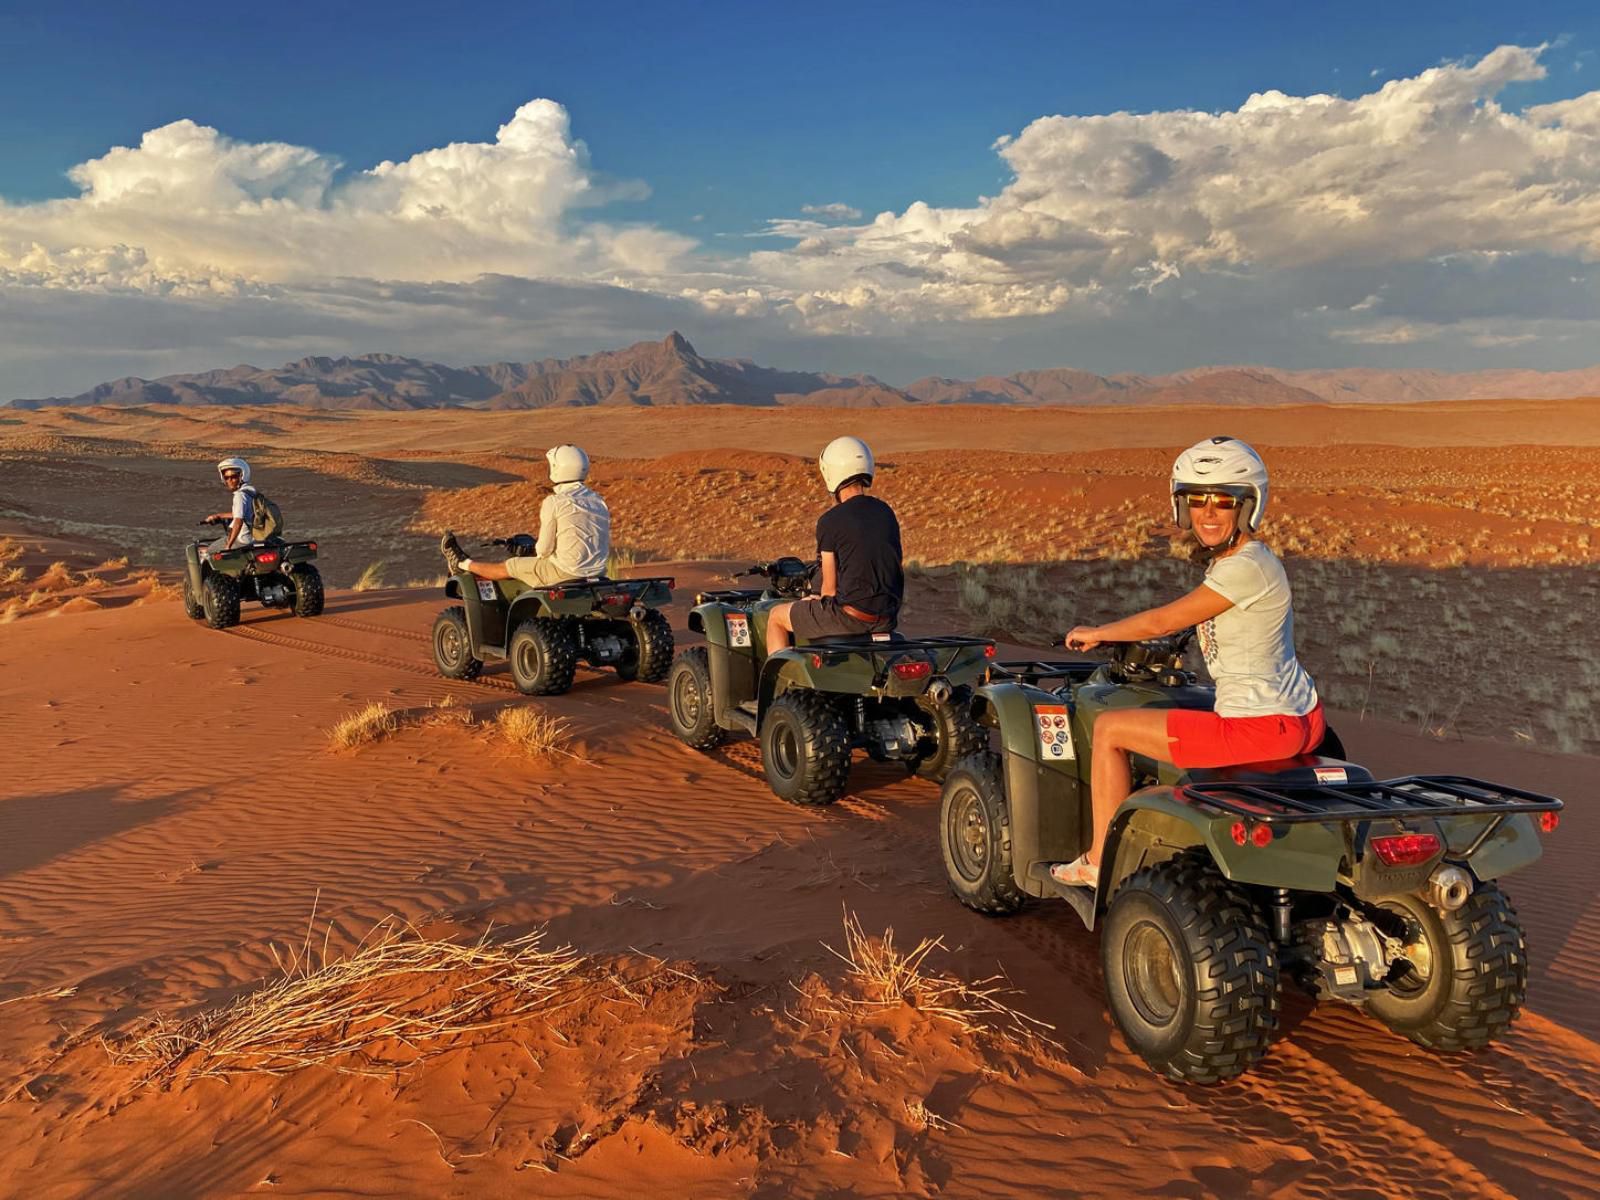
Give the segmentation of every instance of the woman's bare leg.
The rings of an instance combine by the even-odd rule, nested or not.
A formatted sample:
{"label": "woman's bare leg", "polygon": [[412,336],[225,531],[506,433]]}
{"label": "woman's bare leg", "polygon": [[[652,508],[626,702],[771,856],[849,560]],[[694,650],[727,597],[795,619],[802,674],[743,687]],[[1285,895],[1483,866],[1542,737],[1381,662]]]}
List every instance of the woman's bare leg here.
{"label": "woman's bare leg", "polygon": [[1092,784],[1093,840],[1086,859],[1095,866],[1100,864],[1110,822],[1119,806],[1130,795],[1132,782],[1130,752],[1163,761],[1170,761],[1170,742],[1167,736],[1167,711],[1163,709],[1123,709],[1105,712],[1096,718],[1093,729]]}

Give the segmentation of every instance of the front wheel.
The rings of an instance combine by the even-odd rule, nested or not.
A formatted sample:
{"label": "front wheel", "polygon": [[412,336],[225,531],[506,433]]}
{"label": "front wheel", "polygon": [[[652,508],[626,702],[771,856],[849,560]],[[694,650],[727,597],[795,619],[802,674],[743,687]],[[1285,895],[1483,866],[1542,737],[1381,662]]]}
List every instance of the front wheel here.
{"label": "front wheel", "polygon": [[293,593],[292,613],[298,617],[314,617],[323,614],[325,603],[324,587],[320,574],[314,566],[303,564],[288,575]]}
{"label": "front wheel", "polygon": [[1121,884],[1109,906],[1102,934],[1102,961],[1111,1015],[1133,1049],[1157,1072],[1179,1082],[1214,1083],[1240,1075],[1263,1056],[1278,1025],[1279,973],[1276,951],[1261,914],[1245,893],[1220,874],[1204,854],[1189,852],[1135,873]]}
{"label": "front wheel", "polygon": [[184,611],[189,618],[196,620],[203,620],[206,615],[204,605],[200,597],[195,596],[189,571],[185,569],[182,585],[182,596]]}
{"label": "front wheel", "polygon": [[760,734],[763,768],[770,787],[781,799],[809,806],[830,805],[845,794],[850,763],[850,744],[846,724],[837,704],[821,693],[795,688],[774,699],[763,719]]}
{"label": "front wheel", "polygon": [[674,637],[670,624],[661,612],[650,608],[640,619],[629,622],[635,645],[617,666],[617,674],[625,680],[636,680],[648,683],[658,683],[666,679],[673,665]]}
{"label": "front wheel", "polygon": [[941,800],[941,848],[951,892],[967,907],[987,915],[1008,915],[1021,910],[1028,898],[1015,883],[1011,823],[999,756],[989,751],[959,759],[945,777]]}
{"label": "front wheel", "polygon": [[226,629],[239,623],[241,598],[239,585],[232,577],[213,572],[206,577],[202,586],[202,608],[206,623],[213,629]]}
{"label": "front wheel", "polygon": [[450,679],[463,680],[475,679],[481,674],[484,663],[472,654],[472,646],[464,609],[458,605],[446,609],[436,618],[432,632],[432,645],[436,666],[442,676]]}
{"label": "front wheel", "polygon": [[1418,896],[1408,894],[1389,898],[1381,904],[1401,924],[1402,955],[1383,990],[1370,993],[1364,1007],[1392,1030],[1430,1049],[1448,1052],[1481,1049],[1512,1023],[1526,998],[1527,960],[1523,930],[1509,901],[1494,883],[1480,885],[1459,910],[1443,913]]}
{"label": "front wheel", "polygon": [[672,666],[668,681],[668,704],[670,721],[675,735],[693,749],[704,751],[712,750],[724,740],[725,732],[716,722],[708,653],[706,647],[694,647],[681,653]]}
{"label": "front wheel", "polygon": [[577,645],[561,620],[546,618],[531,618],[522,622],[513,634],[507,649],[513,680],[518,690],[527,695],[557,695],[569,691],[574,680],[577,661]]}

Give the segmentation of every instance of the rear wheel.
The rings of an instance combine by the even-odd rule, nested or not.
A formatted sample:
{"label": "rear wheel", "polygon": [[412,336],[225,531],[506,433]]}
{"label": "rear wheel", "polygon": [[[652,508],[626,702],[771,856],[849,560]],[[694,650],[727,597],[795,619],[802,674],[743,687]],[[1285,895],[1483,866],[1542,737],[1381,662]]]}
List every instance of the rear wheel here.
{"label": "rear wheel", "polygon": [[202,608],[206,623],[213,629],[224,629],[237,624],[240,617],[240,588],[232,577],[213,572],[206,577],[202,586]]}
{"label": "rear wheel", "polygon": [[1179,1082],[1213,1083],[1240,1075],[1263,1056],[1278,1025],[1279,971],[1276,952],[1260,912],[1244,893],[1219,873],[1205,855],[1189,852],[1135,873],[1120,885],[1107,911],[1101,946],[1108,1002],[1114,1019],[1133,1049],[1157,1072]]}
{"label": "rear wheel", "polygon": [[1005,793],[999,756],[987,751],[959,759],[945,777],[941,801],[941,847],[950,888],[963,905],[988,915],[1006,915],[1020,911],[1028,898],[1014,882],[1010,814]]}
{"label": "rear wheel", "polygon": [[201,599],[195,595],[189,572],[185,569],[182,585],[182,595],[184,611],[189,618],[196,620],[205,619],[205,610]]}
{"label": "rear wheel", "polygon": [[660,611],[652,609],[646,611],[642,617],[629,623],[636,644],[616,667],[620,678],[650,683],[658,683],[666,679],[673,666],[674,636],[670,624]]}
{"label": "rear wheel", "polygon": [[323,614],[325,602],[324,588],[320,574],[314,566],[305,564],[298,567],[288,576],[293,593],[292,611],[296,617],[313,617]]}
{"label": "rear wheel", "polygon": [[668,680],[668,703],[670,720],[675,736],[692,748],[704,751],[714,748],[724,740],[725,732],[715,721],[714,704],[709,667],[709,651],[704,647],[694,647],[681,653],[673,663]]}
{"label": "rear wheel", "polygon": [[1382,906],[1402,924],[1403,960],[1392,973],[1385,990],[1370,993],[1364,1007],[1389,1028],[1430,1049],[1449,1052],[1482,1048],[1506,1029],[1520,1010],[1526,994],[1527,962],[1524,934],[1513,909],[1496,884],[1481,885],[1458,911],[1444,913],[1413,894],[1384,899]]}
{"label": "rear wheel", "polygon": [[834,803],[845,793],[850,763],[850,744],[845,720],[837,705],[824,694],[795,688],[774,699],[763,719],[760,733],[763,767],[769,786],[778,797],[799,804],[818,806]]}
{"label": "rear wheel", "polygon": [[473,656],[467,622],[463,607],[456,606],[445,609],[436,619],[432,631],[432,645],[437,670],[446,678],[464,680],[476,679],[481,673],[484,665],[481,660]]}
{"label": "rear wheel", "polygon": [[565,693],[572,687],[577,661],[577,645],[564,623],[556,619],[535,617],[523,621],[513,634],[507,649],[513,679],[519,691],[528,695],[552,695]]}
{"label": "rear wheel", "polygon": [[918,707],[925,713],[932,737],[923,739],[932,746],[926,755],[918,760],[914,769],[920,777],[942,781],[957,761],[984,750],[987,741],[984,729],[972,718],[969,708],[971,693],[969,688],[962,686],[955,689],[945,702],[937,702],[926,696],[917,698]]}

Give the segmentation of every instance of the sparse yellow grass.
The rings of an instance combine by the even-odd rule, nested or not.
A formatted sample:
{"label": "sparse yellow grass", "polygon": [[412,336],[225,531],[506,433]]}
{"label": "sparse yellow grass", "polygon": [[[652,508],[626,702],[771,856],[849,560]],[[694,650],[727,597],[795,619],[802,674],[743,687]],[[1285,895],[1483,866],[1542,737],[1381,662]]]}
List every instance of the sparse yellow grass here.
{"label": "sparse yellow grass", "polygon": [[352,585],[352,590],[359,591],[375,590],[384,586],[383,571],[386,564],[382,561],[375,561],[368,565]]}
{"label": "sparse yellow grass", "polygon": [[497,737],[517,751],[531,758],[540,759],[559,754],[570,754],[568,747],[571,740],[568,721],[542,713],[524,704],[502,710],[495,718],[494,731]]}
{"label": "sparse yellow grass", "polygon": [[106,560],[91,569],[95,573],[128,569],[129,561],[127,556],[123,556]]}
{"label": "sparse yellow grass", "polygon": [[394,916],[378,922],[352,951],[341,956],[328,953],[326,933],[319,951],[309,923],[302,945],[272,952],[280,971],[279,978],[220,1007],[180,1021],[157,1014],[122,1038],[102,1042],[113,1061],[144,1067],[146,1082],[160,1082],[183,1070],[189,1077],[225,1077],[246,1073],[281,1075],[317,1064],[342,1074],[386,1076],[450,1048],[457,1036],[525,1021],[558,999],[586,962],[568,947],[544,949],[542,930],[494,945],[485,936],[471,945],[430,939]]}
{"label": "sparse yellow grass", "polygon": [[35,591],[48,591],[61,590],[73,586],[72,573],[64,561],[56,561],[49,565],[34,582]]}
{"label": "sparse yellow grass", "polygon": [[399,721],[391,707],[380,701],[373,701],[363,708],[343,718],[328,731],[329,744],[336,750],[349,750],[376,742],[395,733],[399,727]]}
{"label": "sparse yellow grass", "polygon": [[21,582],[25,575],[25,568],[18,566],[0,570],[0,586],[10,586]]}
{"label": "sparse yellow grass", "polygon": [[23,546],[14,537],[0,537],[0,564],[9,563],[22,555],[24,551]]}
{"label": "sparse yellow grass", "polygon": [[892,927],[876,938],[867,935],[854,912],[844,911],[845,949],[824,946],[846,965],[845,988],[835,990],[814,975],[796,987],[803,999],[802,1020],[848,1023],[908,1007],[969,1034],[987,1034],[1016,1043],[1051,1044],[1046,1032],[1054,1028],[1014,1009],[1002,998],[1014,991],[997,976],[970,982],[930,970],[926,962],[934,952],[946,950],[942,937],[923,938],[908,952],[896,946]]}

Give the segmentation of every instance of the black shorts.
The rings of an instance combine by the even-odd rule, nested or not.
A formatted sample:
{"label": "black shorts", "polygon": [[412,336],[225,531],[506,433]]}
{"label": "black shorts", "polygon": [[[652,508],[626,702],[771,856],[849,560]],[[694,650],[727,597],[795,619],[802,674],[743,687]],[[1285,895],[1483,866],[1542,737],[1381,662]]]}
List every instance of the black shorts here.
{"label": "black shorts", "polygon": [[795,601],[790,609],[790,623],[797,640],[809,641],[821,637],[848,636],[865,636],[872,633],[893,631],[895,624],[894,620],[884,619],[874,622],[864,621],[843,611],[835,597],[820,598]]}

